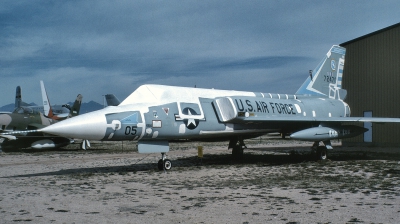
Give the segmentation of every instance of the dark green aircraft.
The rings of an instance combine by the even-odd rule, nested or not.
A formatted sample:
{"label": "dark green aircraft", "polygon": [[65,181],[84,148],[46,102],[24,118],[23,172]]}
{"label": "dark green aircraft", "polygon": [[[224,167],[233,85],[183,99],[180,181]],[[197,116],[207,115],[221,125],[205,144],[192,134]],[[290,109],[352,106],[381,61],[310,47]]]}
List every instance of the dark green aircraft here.
{"label": "dark green aircraft", "polygon": [[29,132],[29,130],[34,130],[43,128],[57,122],[57,121],[78,115],[82,100],[82,95],[79,94],[76,99],[75,102],[70,111],[69,116],[61,119],[55,115],[54,116],[50,108],[50,112],[47,117],[43,114],[28,107],[18,107],[11,113],[6,113],[0,114],[0,148],[1,150],[25,148],[44,149],[59,148],[67,145],[73,142],[73,140],[69,138],[55,136],[36,132]]}

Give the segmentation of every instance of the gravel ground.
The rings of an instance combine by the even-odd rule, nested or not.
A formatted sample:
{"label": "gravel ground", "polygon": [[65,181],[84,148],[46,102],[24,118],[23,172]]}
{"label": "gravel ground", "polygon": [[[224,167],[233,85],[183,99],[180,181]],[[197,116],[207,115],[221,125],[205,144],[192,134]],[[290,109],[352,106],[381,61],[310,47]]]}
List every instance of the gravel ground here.
{"label": "gravel ground", "polygon": [[[334,149],[329,155],[329,160],[322,162],[315,161],[308,143],[285,140],[271,141],[263,139],[253,139],[247,145],[243,161],[232,161],[231,152],[227,150],[226,142],[212,143],[172,143],[168,158],[172,160],[173,169],[167,172],[158,171],[156,162],[161,158],[159,154],[138,154],[134,144],[126,143],[93,142],[91,150],[83,151],[77,149],[80,145],[74,144],[63,150],[38,152],[0,152],[0,223],[400,223],[400,148],[354,147],[343,147],[336,143]],[[204,148],[204,158],[197,158],[197,146],[201,144]]]}

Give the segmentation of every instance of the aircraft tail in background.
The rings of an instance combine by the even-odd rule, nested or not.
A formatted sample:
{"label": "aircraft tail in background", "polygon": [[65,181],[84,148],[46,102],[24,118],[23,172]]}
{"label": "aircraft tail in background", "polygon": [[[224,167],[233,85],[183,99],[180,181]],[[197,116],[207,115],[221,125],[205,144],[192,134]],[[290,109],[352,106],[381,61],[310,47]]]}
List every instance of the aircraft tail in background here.
{"label": "aircraft tail in background", "polygon": [[73,105],[70,109],[69,117],[73,117],[79,115],[81,105],[83,96],[80,94],[78,94],[76,99]]}
{"label": "aircraft tail in background", "polygon": [[337,99],[344,100],[347,94],[346,90],[342,89],[342,81],[345,58],[346,49],[340,46],[334,45],[328,52],[318,66],[314,70],[310,70],[310,75],[296,93],[296,95],[308,95],[313,96],[328,97],[333,99]]}
{"label": "aircraft tail in background", "polygon": [[45,89],[43,81],[41,79],[40,83],[41,87],[42,100],[44,111],[44,115],[51,118],[52,117],[54,116],[53,112],[51,108],[49,99],[48,98],[47,93]]}
{"label": "aircraft tail in background", "polygon": [[79,115],[80,108],[82,101],[83,96],[79,93],[72,107],[68,105],[64,105],[63,107],[65,107],[70,110],[68,114],[59,114],[57,115],[53,113],[53,110],[50,103],[43,81],[42,80],[40,81],[41,89],[43,106],[44,110],[44,114],[45,116],[55,120],[62,120],[68,118],[66,117],[71,117]]}
{"label": "aircraft tail in background", "polygon": [[106,94],[105,97],[106,101],[108,106],[118,106],[120,104],[120,100],[113,94]]}
{"label": "aircraft tail in background", "polygon": [[22,87],[18,86],[16,88],[15,104],[15,108],[24,107],[31,106],[31,105],[22,101],[22,93],[21,88]]}
{"label": "aircraft tail in background", "polygon": [[15,105],[15,108],[21,107],[22,100],[21,91],[21,90],[20,86],[17,86],[16,89]]}

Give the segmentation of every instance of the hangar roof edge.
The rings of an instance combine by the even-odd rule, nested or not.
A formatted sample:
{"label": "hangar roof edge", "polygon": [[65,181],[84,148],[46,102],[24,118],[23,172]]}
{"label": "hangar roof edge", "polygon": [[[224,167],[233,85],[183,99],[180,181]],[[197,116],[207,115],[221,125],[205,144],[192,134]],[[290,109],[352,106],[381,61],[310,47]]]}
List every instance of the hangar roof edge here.
{"label": "hangar roof edge", "polygon": [[377,34],[394,28],[400,26],[400,23],[398,23],[390,26],[376,31],[362,36],[348,41],[341,44],[340,45],[340,46],[345,47],[345,46],[350,44],[352,43],[360,40]]}

